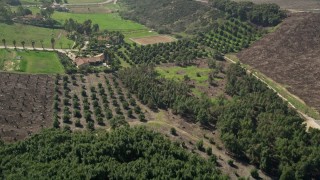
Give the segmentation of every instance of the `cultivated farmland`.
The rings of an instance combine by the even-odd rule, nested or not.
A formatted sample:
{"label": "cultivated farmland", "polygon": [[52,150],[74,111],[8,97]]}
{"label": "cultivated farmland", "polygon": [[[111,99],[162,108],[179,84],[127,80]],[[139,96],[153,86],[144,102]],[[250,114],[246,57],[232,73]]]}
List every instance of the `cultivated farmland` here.
{"label": "cultivated farmland", "polygon": [[52,107],[54,91],[54,84],[53,77],[46,75],[26,75],[22,74],[0,73],[0,125],[1,123],[0,132],[0,139],[8,141],[23,139],[29,135],[39,131],[40,129],[52,127]]}
{"label": "cultivated farmland", "polygon": [[262,39],[253,44],[251,48],[244,50],[238,54],[239,59],[244,63],[249,65],[265,74],[267,76],[286,87],[290,92],[299,97],[306,102],[307,105],[314,107],[320,112],[320,75],[319,71],[320,67],[320,14],[301,13],[299,14],[293,14],[283,22],[283,24],[274,32],[266,36]]}

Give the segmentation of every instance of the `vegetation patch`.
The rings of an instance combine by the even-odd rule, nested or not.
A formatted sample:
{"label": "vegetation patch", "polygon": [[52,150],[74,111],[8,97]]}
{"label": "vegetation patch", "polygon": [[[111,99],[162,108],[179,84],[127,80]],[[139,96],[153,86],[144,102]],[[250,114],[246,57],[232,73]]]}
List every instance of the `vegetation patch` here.
{"label": "vegetation patch", "polygon": [[208,80],[209,74],[211,70],[208,68],[200,68],[196,66],[178,67],[180,66],[162,67],[164,66],[160,67],[157,67],[156,69],[159,74],[164,77],[170,79],[174,79],[180,81],[187,80],[191,80],[195,82],[196,84],[201,85],[205,84]]}

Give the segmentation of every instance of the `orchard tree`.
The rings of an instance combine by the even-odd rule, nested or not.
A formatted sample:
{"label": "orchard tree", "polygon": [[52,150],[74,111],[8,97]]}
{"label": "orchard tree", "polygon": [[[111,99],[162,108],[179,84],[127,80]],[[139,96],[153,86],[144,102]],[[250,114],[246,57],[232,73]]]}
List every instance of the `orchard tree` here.
{"label": "orchard tree", "polygon": [[25,48],[25,41],[21,41],[21,43],[23,47],[24,50]]}
{"label": "orchard tree", "polygon": [[51,41],[52,49],[55,49],[55,39],[53,38],[51,38]]}
{"label": "orchard tree", "polygon": [[40,40],[40,43],[44,51],[44,49],[43,40]]}
{"label": "orchard tree", "polygon": [[2,39],[2,42],[5,48],[6,48],[6,39]]}
{"label": "orchard tree", "polygon": [[35,41],[32,41],[32,46],[34,50],[35,48]]}
{"label": "orchard tree", "polygon": [[16,50],[16,40],[13,40],[13,44]]}

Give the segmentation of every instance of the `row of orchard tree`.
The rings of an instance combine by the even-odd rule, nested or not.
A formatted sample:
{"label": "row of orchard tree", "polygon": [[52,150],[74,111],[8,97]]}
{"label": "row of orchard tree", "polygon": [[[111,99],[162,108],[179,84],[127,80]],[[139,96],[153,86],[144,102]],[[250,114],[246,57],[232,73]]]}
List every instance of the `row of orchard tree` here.
{"label": "row of orchard tree", "polygon": [[[51,44],[51,48],[54,49],[55,49],[56,42],[55,38],[51,38],[50,40]],[[4,38],[0,41],[2,41],[4,47],[7,48],[8,43],[6,39]],[[16,49],[18,45],[19,47],[19,43],[15,40],[14,41],[13,39],[12,44]],[[33,40],[32,39],[31,44],[32,48],[35,49],[35,46],[37,42]],[[20,43],[23,48],[25,48],[26,42],[27,41],[22,40]],[[45,41],[41,40],[38,42],[40,43],[42,48],[44,49],[45,48],[44,46],[44,42]],[[63,43],[62,42],[58,43],[60,44],[60,48],[62,48]],[[70,43],[68,44],[71,49],[71,44]]]}

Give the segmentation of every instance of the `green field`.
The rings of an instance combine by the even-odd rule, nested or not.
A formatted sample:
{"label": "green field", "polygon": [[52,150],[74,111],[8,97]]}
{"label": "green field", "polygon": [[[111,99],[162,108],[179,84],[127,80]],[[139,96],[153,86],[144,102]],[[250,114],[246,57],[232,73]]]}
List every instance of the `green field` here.
{"label": "green field", "polygon": [[179,80],[179,81],[183,80],[185,75],[186,75],[192,80],[199,85],[205,85],[209,75],[210,71],[210,69],[208,68],[199,68],[196,66],[191,66],[183,67],[177,66],[173,66],[171,67],[157,67],[156,69],[159,74],[165,78],[170,79]]}
{"label": "green field", "polygon": [[100,28],[101,29],[116,30],[121,31],[138,30],[142,30],[147,29],[146,27],[140,24],[136,23],[132,21],[122,19],[118,13],[104,14],[81,14],[71,13],[59,12],[55,12],[52,17],[56,20],[60,22],[62,24],[64,24],[65,20],[71,18],[79,22],[83,22],[88,19],[92,20],[93,24],[99,24]]}
{"label": "green field", "polygon": [[[99,24],[101,30],[108,29],[106,30],[111,30],[126,31],[124,32],[131,31],[144,30],[148,30],[148,28],[143,25],[140,24],[129,20],[125,20],[117,13],[106,13],[84,14],[78,13],[58,12],[56,10],[52,16],[52,18],[58,21],[59,23],[64,24],[66,19],[70,19],[71,18],[81,23],[85,21],[90,19],[91,20],[93,24]],[[33,14],[39,13],[41,11],[37,8],[30,8],[31,11],[32,9]]]}
{"label": "green field", "polygon": [[[81,23],[89,19],[92,20],[93,24],[99,24],[100,29],[102,30],[106,30],[121,31],[125,36],[126,43],[127,42],[131,42],[128,38],[143,37],[157,35],[158,35],[158,33],[153,31],[150,31],[150,29],[143,25],[129,20],[125,20],[117,13],[94,13],[87,14],[77,13],[55,12],[52,17],[52,18],[56,20],[62,24],[64,24],[65,20],[71,18]],[[109,8],[120,9],[119,5],[110,4],[106,4],[104,8]],[[34,12],[32,13],[35,14],[39,12],[39,8],[32,8],[30,9]]]}
{"label": "green field", "polygon": [[25,41],[25,45],[26,47],[30,47],[32,46],[31,42],[35,40],[35,46],[37,47],[41,47],[40,39],[41,40],[43,40],[44,47],[47,48],[51,48],[51,37],[55,38],[56,43],[55,47],[60,49],[60,43],[62,43],[62,47],[65,48],[69,48],[68,46],[69,42],[72,46],[73,42],[72,41],[67,39],[66,36],[66,32],[63,30],[53,30],[48,28],[44,28],[26,25],[18,24],[9,25],[2,23],[0,23],[0,39],[6,39],[7,45],[9,46],[13,46],[13,40],[16,40],[17,44],[17,46],[22,46],[20,42]]}
{"label": "green field", "polygon": [[[68,0],[68,3],[71,4],[87,3],[92,3],[103,2],[106,0]],[[25,5],[27,5],[40,4],[40,1],[38,0],[20,0],[21,3]]]}
{"label": "green field", "polygon": [[[165,78],[167,79],[171,79],[179,81],[184,81],[184,77],[187,75],[190,79],[190,80],[194,82],[196,86],[207,86],[208,77],[210,72],[210,68],[199,68],[196,66],[190,66],[184,67],[176,66],[172,66],[170,67],[156,67],[156,71],[160,74],[160,76]],[[193,94],[199,97],[203,94],[198,88],[192,88],[192,90]]]}
{"label": "green field", "polygon": [[53,52],[28,51],[23,51],[7,50],[1,49],[0,52],[0,70],[2,71],[17,72],[36,73],[35,74],[41,73],[49,74],[64,73],[64,68],[60,62],[60,61],[57,54]]}

